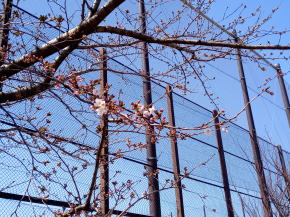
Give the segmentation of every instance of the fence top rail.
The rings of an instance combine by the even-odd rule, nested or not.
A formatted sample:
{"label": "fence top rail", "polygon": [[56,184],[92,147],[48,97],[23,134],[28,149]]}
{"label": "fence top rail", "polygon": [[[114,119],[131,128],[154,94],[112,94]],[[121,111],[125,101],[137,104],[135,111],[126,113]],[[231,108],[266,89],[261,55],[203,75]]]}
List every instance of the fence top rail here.
{"label": "fence top rail", "polygon": [[[46,199],[35,197],[28,196],[24,195],[9,193],[4,192],[0,192],[0,198],[3,199],[13,200],[26,202],[31,203],[41,204],[51,206],[61,207],[65,208],[69,208],[74,204],[71,204],[67,202],[56,200]],[[113,210],[113,214],[117,215],[124,214],[125,214],[131,217],[150,217],[152,216],[140,214],[128,212],[125,212],[117,210]]]}

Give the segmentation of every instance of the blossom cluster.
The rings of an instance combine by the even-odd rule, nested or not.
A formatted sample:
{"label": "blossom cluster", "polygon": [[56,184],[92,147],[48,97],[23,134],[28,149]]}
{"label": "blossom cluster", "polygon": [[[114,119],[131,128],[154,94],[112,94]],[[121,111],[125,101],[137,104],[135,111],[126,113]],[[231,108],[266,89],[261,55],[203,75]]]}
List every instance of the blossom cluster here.
{"label": "blossom cluster", "polygon": [[[203,133],[208,136],[211,136],[211,134],[213,130],[212,130],[208,128],[206,129],[205,129]],[[222,127],[220,128],[223,133],[228,133],[229,132],[227,128],[228,127]]]}
{"label": "blossom cluster", "polygon": [[90,109],[96,110],[98,115],[103,116],[101,115],[107,114],[108,110],[108,108],[107,108],[105,100],[98,98],[96,98],[94,102],[94,105],[90,107],[92,108]]}
{"label": "blossom cluster", "polygon": [[140,101],[138,101],[135,103],[131,102],[132,108],[131,108],[134,112],[133,121],[135,122],[135,126],[140,127],[146,124],[148,124],[148,122],[151,124],[158,120],[159,120],[160,124],[161,125],[166,123],[166,118],[164,117],[162,117],[163,109],[157,110],[153,105],[151,106],[145,106],[140,103]]}
{"label": "blossom cluster", "polygon": [[64,83],[64,81],[68,81],[69,85],[73,90],[75,95],[79,95],[81,93],[80,88],[78,83],[82,82],[83,80],[81,76],[75,74],[77,73],[73,72],[67,76],[65,76],[61,74],[55,76],[55,77],[57,80],[57,85],[56,83],[55,88],[60,88],[62,83]]}
{"label": "blossom cluster", "polygon": [[148,118],[154,115],[157,111],[154,106],[152,106],[148,108],[147,109],[144,105],[140,104],[140,101],[137,101],[137,103],[131,103],[133,111],[134,109],[135,111],[135,115],[140,116],[140,115],[144,117],[144,118]]}

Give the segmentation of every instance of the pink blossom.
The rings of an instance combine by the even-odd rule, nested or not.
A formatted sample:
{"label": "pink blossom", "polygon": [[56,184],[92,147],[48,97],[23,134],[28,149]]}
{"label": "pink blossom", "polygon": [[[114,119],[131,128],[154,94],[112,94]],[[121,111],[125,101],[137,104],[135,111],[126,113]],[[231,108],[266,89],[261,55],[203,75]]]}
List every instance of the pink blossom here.
{"label": "pink blossom", "polygon": [[209,129],[205,129],[204,132],[205,135],[210,136],[211,134],[211,130]]}
{"label": "pink blossom", "polygon": [[80,94],[80,91],[76,90],[73,92],[73,94],[78,95]]}
{"label": "pink blossom", "polygon": [[64,76],[62,75],[57,75],[56,78],[60,80],[63,80],[64,78]]}
{"label": "pink blossom", "polygon": [[80,76],[76,76],[76,81],[78,82],[82,82],[83,80]]}
{"label": "pink blossom", "polygon": [[150,112],[145,110],[144,112],[143,110],[143,115],[146,119],[147,118],[150,116]]}
{"label": "pink blossom", "polygon": [[224,133],[228,133],[228,129],[226,127],[222,127],[221,129]]}
{"label": "pink blossom", "polygon": [[153,114],[157,111],[156,110],[153,105],[152,107],[148,109],[148,110],[150,114],[151,115],[155,115]]}
{"label": "pink blossom", "polygon": [[143,111],[145,107],[141,104],[138,104],[137,107],[137,111],[142,112]]}
{"label": "pink blossom", "polygon": [[144,126],[140,123],[138,123],[134,125],[138,128],[142,128],[140,127]]}
{"label": "pink blossom", "polygon": [[56,89],[61,88],[61,84],[59,83],[55,85],[55,88],[58,88]]}
{"label": "pink blossom", "polygon": [[97,95],[98,94],[98,90],[97,89],[93,89],[93,95]]}
{"label": "pink blossom", "polygon": [[108,111],[107,107],[106,106],[106,102],[102,99],[97,98],[96,100],[95,98],[94,108],[95,106],[98,115],[102,116],[102,115],[107,113]]}

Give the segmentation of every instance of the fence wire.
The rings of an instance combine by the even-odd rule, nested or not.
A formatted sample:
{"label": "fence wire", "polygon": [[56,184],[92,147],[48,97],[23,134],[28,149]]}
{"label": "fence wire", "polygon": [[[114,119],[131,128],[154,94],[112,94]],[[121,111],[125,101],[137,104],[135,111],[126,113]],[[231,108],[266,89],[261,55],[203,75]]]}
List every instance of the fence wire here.
{"label": "fence wire", "polygon": [[[53,212],[59,209],[68,211],[68,207],[49,205],[45,204],[46,192],[50,192],[49,199],[64,202],[75,202],[80,194],[83,202],[88,187],[93,169],[93,156],[88,155],[86,159],[89,163],[82,162],[55,150],[50,153],[32,151],[36,157],[31,157],[31,150],[24,145],[20,147],[5,138],[1,138],[0,163],[1,176],[0,191],[6,193],[24,195],[43,199],[43,204],[33,202],[4,198],[0,199],[0,205],[6,209],[0,209],[0,216],[53,216]],[[227,215],[223,186],[217,148],[214,133],[206,134],[202,132],[185,140],[178,140],[179,156],[182,175],[186,167],[190,172],[189,176],[182,179],[185,216],[203,216],[222,217]],[[262,215],[262,204],[260,196],[250,143],[249,132],[245,129],[233,123],[227,123],[229,132],[222,134],[234,209],[236,216],[253,216],[253,210]],[[110,181],[110,190],[123,183],[133,182],[135,194],[141,196],[148,187],[148,182],[144,174],[147,160],[145,151],[139,151],[129,152],[122,158],[111,161],[109,165]],[[85,131],[79,132],[82,121],[88,121],[92,116],[88,113],[75,118],[69,115],[65,108],[60,108],[58,103],[52,99],[39,105],[45,106],[47,102],[51,104],[49,111],[43,110],[43,115],[52,110],[55,115],[51,128],[64,137],[73,138],[74,142],[80,142],[90,147],[97,147],[99,137],[96,133]],[[122,87],[122,97],[127,104],[143,98],[142,80],[137,72],[113,59],[108,62],[109,68],[131,74],[118,74],[109,72],[108,78],[111,85],[110,92],[117,95]],[[213,118],[210,111],[177,93],[173,93],[176,125],[186,127],[199,126]],[[160,185],[166,184],[168,179],[173,179],[173,172],[169,138],[164,138],[157,145],[157,151]],[[282,175],[277,170],[278,155],[276,146],[263,139],[259,138],[265,168],[269,184],[275,184],[270,181]],[[109,136],[111,153],[123,148],[127,137],[136,142],[144,142],[144,135],[128,133],[113,133]],[[161,199],[162,216],[176,216],[175,192],[173,188],[160,191]],[[165,88],[156,82],[152,82],[154,106],[165,109],[164,115],[167,117],[165,93]],[[142,200],[131,208],[130,212],[149,216],[149,200]],[[118,204],[118,198],[110,198],[110,207],[120,211],[127,208],[130,201],[130,192],[124,192],[124,196],[129,198]],[[47,28],[47,33],[42,30],[39,38],[47,40],[56,36],[62,32],[52,27]],[[21,9],[17,8],[21,13],[20,19],[26,23],[35,22],[35,17]],[[93,64],[83,53],[75,52],[73,62],[79,60]],[[39,41],[32,42],[29,38],[22,36],[22,43],[27,44],[28,49],[43,42]],[[17,110],[25,109],[26,105],[21,104],[8,111],[17,114]],[[290,153],[282,151],[288,168],[290,164]],[[69,150],[75,150],[75,144],[70,141],[63,144]],[[0,116],[1,120],[11,123],[11,119],[1,112]],[[63,99],[70,104],[78,103],[71,97],[67,96]],[[32,122],[27,128],[33,131],[38,124]],[[31,32],[40,31],[26,26],[23,31]],[[38,140],[38,151],[46,148]],[[72,167],[78,175],[71,176]],[[44,176],[37,171],[41,171],[48,175]],[[65,160],[59,163],[60,158]],[[30,169],[37,167],[36,171]],[[70,165],[65,165],[68,161]]]}

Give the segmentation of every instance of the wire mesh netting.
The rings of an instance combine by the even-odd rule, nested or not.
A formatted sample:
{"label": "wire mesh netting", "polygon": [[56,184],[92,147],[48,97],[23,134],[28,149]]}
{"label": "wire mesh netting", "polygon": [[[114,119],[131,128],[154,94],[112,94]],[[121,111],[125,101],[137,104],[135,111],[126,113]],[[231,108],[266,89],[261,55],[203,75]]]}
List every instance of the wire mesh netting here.
{"label": "wire mesh netting", "polygon": [[[39,198],[43,200],[43,204],[26,201],[6,199],[0,199],[0,205],[7,208],[0,210],[0,216],[53,216],[55,211],[61,209],[67,209],[60,206],[44,205],[48,195],[50,200],[72,203],[84,203],[94,167],[94,153],[100,140],[98,133],[83,126],[84,122],[88,126],[93,125],[100,120],[91,121],[96,117],[91,112],[81,113],[81,111],[89,111],[89,108],[82,108],[74,98],[58,89],[50,94],[58,93],[63,103],[63,105],[51,97],[43,101],[35,100],[38,105],[44,108],[39,112],[36,107],[27,111],[32,117],[34,112],[43,117],[43,122],[47,121],[47,115],[50,111],[53,115],[49,129],[64,138],[72,138],[61,145],[62,150],[56,150],[53,142],[48,148],[41,139],[34,141],[32,137],[26,136],[19,133],[14,141],[5,138],[1,139],[0,163],[1,175],[0,192]],[[220,164],[214,129],[206,133],[201,128],[196,135],[189,136],[186,140],[178,139],[178,145],[181,174],[190,173],[182,177],[183,193],[185,216],[204,216],[221,217],[227,214]],[[234,123],[228,122],[227,126],[228,132],[222,134],[231,192],[234,209],[236,216],[254,216],[253,212],[262,215],[262,205],[252,151],[249,132]],[[127,152],[120,158],[116,159],[114,155],[110,155],[109,172],[110,176],[109,187],[113,195],[110,199],[110,209],[125,210],[129,207],[130,212],[149,216],[149,201],[141,197],[148,190],[148,181],[146,175],[147,158],[146,149]],[[165,137],[157,142],[157,155],[159,174],[162,216],[176,216],[175,188],[170,185],[173,176],[172,155],[167,131],[160,135]],[[110,94],[119,95],[127,105],[143,98],[142,77],[135,71],[113,59],[108,61],[108,67],[123,73],[107,73],[110,86]],[[173,97],[176,125],[184,127],[201,126],[212,119],[211,112],[177,93],[173,93]],[[273,180],[282,177],[279,165],[277,147],[260,137],[259,142],[264,163],[264,168],[269,186],[275,187]],[[134,143],[145,142],[145,130],[141,129],[136,133],[132,133],[128,128],[128,132],[109,132],[109,152],[114,153],[126,148],[128,138]],[[152,93],[155,107],[164,109],[163,116],[168,117],[165,87],[152,81]],[[39,31],[28,26],[22,28],[24,32],[40,32],[39,38],[46,40],[59,35],[61,31],[53,28],[45,28],[47,32]],[[74,52],[72,60],[78,63],[95,64],[81,52]],[[27,103],[21,103],[16,106],[6,109],[9,113],[19,117],[18,110],[26,110],[31,106]],[[36,123],[33,119],[25,126],[31,134],[43,123]],[[41,44],[43,41],[32,41],[24,36],[21,43],[27,44],[27,48]],[[78,143],[86,145],[80,152],[87,152],[86,158],[78,159]],[[18,18],[27,23],[36,21],[28,14],[24,13]],[[9,117],[2,111],[0,118],[8,123],[6,127],[16,119]],[[290,153],[282,151],[288,168],[290,163]],[[73,115],[65,108],[65,103],[75,106]],[[131,207],[132,200],[139,196],[141,200]],[[23,139],[24,144],[16,145],[18,139]],[[19,118],[17,122],[21,125],[23,119]],[[65,153],[67,152],[74,153],[73,157]],[[48,103],[50,108],[45,109]],[[89,76],[95,76],[92,72]],[[33,147],[27,144],[34,144]]]}

